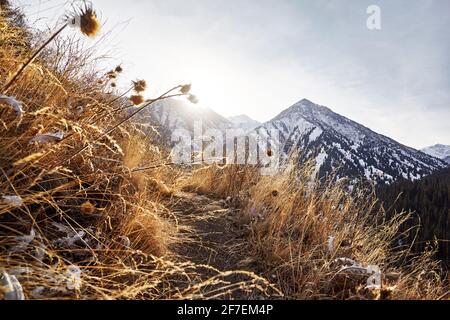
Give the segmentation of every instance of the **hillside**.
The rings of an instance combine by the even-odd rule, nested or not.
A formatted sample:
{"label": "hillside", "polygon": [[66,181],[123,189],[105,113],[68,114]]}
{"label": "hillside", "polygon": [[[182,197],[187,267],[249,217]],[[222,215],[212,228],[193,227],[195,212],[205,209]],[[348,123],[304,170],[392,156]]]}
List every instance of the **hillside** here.
{"label": "hillside", "polygon": [[411,229],[403,240],[405,245],[415,241],[414,248],[415,252],[423,252],[427,244],[437,240],[439,247],[438,258],[442,260],[448,268],[450,265],[450,168],[448,168],[415,182],[407,181],[401,181],[390,186],[379,188],[378,195],[388,209],[387,216],[392,218],[397,212],[410,211],[414,212],[411,219],[401,227],[401,232]]}
{"label": "hillside", "polygon": [[373,195],[356,192],[351,196],[344,184],[334,182],[312,185],[309,168],[294,168],[270,177],[262,176],[257,167],[236,165],[177,167],[166,158],[169,151],[157,135],[149,139],[148,134],[135,119],[169,99],[193,100],[188,84],[175,84],[159,97],[149,97],[146,80],[136,80],[126,89],[117,88],[115,80],[128,72],[121,66],[112,65],[109,72],[98,71],[100,58],[79,47],[78,37],[94,38],[102,33],[101,23],[93,8],[87,5],[76,12],[61,12],[74,19],[64,20],[52,34],[29,30],[14,18],[14,12],[0,2],[0,300],[95,300],[286,299],[446,299],[449,287],[441,270],[429,251],[414,255],[414,262],[407,265],[401,263],[411,256],[410,250],[392,250],[391,245],[406,217],[401,214],[379,224],[372,224],[371,215],[382,215],[375,207]]}
{"label": "hillside", "polygon": [[196,123],[201,124],[203,131],[211,128],[223,130],[232,126],[231,122],[211,109],[198,106],[187,101],[172,98],[155,103],[151,109],[147,109],[138,115],[136,122],[144,125],[149,128],[146,132],[151,135],[156,131],[160,140],[165,141],[168,145],[172,144],[171,138],[173,133],[177,130],[182,130],[189,134],[194,134],[194,127]]}
{"label": "hillside", "polygon": [[401,144],[387,137],[376,133],[362,125],[340,115],[328,108],[303,99],[260,127],[255,130],[259,134],[268,134],[269,130],[274,129],[280,131],[280,148],[286,157],[292,154],[299,153],[299,160],[301,164],[312,159],[315,163],[317,176],[321,178],[334,174],[339,178],[350,178],[356,181],[362,178],[378,184],[388,184],[402,179],[417,180],[447,166],[444,162]]}
{"label": "hillside", "polygon": [[258,123],[244,115],[226,119],[210,109],[197,107],[182,101],[168,100],[160,103],[140,116],[139,123],[150,125],[157,129],[160,139],[167,140],[170,146],[172,134],[182,129],[186,135],[194,136],[194,123],[202,123],[202,132],[197,128],[197,136],[207,135],[208,129],[217,129],[226,137],[226,129],[237,128],[241,130],[245,136],[258,138],[270,136],[274,131],[278,135],[277,148],[283,163],[287,163],[292,155],[298,155],[298,160],[300,165],[311,162],[315,164],[315,176],[322,179],[334,174],[337,178],[345,178],[350,180],[353,185],[358,183],[361,179],[378,184],[390,184],[396,181],[406,179],[413,181],[424,177],[447,166],[443,157],[438,157],[434,154],[427,154],[401,144],[336,113],[326,107],[318,105],[306,99],[304,99],[280,113],[277,117],[263,124]]}
{"label": "hillside", "polygon": [[260,125],[262,124],[246,115],[236,115],[238,116],[233,116],[228,118],[233,124],[234,127],[243,129],[244,131],[248,132],[254,129]]}
{"label": "hillside", "polygon": [[443,160],[449,164],[450,166],[450,146],[446,145],[438,144],[433,146],[432,146],[422,149],[421,151],[425,153],[435,157]]}

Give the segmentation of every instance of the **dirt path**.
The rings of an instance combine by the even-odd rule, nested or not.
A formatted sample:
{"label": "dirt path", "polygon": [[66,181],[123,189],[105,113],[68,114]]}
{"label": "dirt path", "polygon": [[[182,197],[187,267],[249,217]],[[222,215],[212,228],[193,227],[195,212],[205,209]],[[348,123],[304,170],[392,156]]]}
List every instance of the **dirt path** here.
{"label": "dirt path", "polygon": [[[245,236],[245,229],[239,228],[235,221],[236,213],[236,209],[226,207],[225,201],[215,200],[202,195],[184,192],[179,192],[174,195],[170,208],[179,220],[179,224],[185,227],[183,231],[186,242],[178,244],[175,249],[178,256],[185,261],[189,261],[199,265],[208,265],[222,272],[233,271],[242,271],[254,273],[261,277],[265,278],[264,271],[255,262],[251,260],[248,254],[250,248]],[[260,299],[261,295],[255,292],[249,293],[238,292],[227,297],[230,298]],[[212,275],[205,269],[202,277],[206,279]],[[230,281],[242,281],[242,276],[236,276]]]}

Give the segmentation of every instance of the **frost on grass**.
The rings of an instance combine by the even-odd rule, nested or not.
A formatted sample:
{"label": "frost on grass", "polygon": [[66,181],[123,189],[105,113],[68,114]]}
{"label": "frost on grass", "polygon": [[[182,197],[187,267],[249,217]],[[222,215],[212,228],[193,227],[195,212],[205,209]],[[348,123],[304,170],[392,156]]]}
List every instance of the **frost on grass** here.
{"label": "frost on grass", "polygon": [[38,134],[33,138],[31,139],[29,143],[31,144],[36,143],[43,143],[56,142],[61,141],[64,137],[64,133],[60,131],[54,133],[50,133]]}
{"label": "frost on grass", "polygon": [[3,271],[0,278],[0,293],[2,293],[5,300],[25,300],[25,298],[22,287],[20,283],[14,275],[11,275],[5,271]]}
{"label": "frost on grass", "polygon": [[18,101],[13,97],[11,97],[3,95],[0,94],[0,103],[4,103],[10,106],[13,110],[16,116],[20,118],[23,114],[24,113],[23,109],[22,102]]}
{"label": "frost on grass", "polygon": [[19,207],[23,205],[23,199],[19,196],[2,196],[2,200],[1,202],[8,205],[15,207]]}

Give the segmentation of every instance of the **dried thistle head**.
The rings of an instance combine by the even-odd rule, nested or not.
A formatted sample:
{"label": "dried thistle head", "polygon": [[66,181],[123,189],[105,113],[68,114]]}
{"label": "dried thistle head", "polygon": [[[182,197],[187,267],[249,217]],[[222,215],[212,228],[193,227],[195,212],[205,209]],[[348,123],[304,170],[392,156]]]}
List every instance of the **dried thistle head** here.
{"label": "dried thistle head", "polygon": [[138,93],[145,91],[147,87],[146,81],[144,80],[136,80],[138,81],[133,81],[134,90]]}
{"label": "dried thistle head", "polygon": [[123,69],[121,65],[118,65],[115,69],[114,71],[117,73],[119,73],[123,72]]}
{"label": "dried thistle head", "polygon": [[188,85],[183,85],[180,90],[181,93],[184,94],[188,94],[191,90],[191,84],[186,84]]}
{"label": "dried thistle head", "polygon": [[266,153],[268,157],[272,157],[273,155],[273,151],[270,149],[268,149]]}
{"label": "dried thistle head", "polygon": [[85,2],[84,7],[80,7],[74,10],[74,13],[69,20],[72,26],[78,27],[83,34],[89,37],[95,37],[99,32],[101,27],[100,22],[97,17],[97,13],[93,10],[92,5]]}
{"label": "dried thistle head", "polygon": [[108,72],[107,71],[106,76],[111,79],[116,79],[117,77],[117,73],[114,71],[112,70]]}
{"label": "dried thistle head", "polygon": [[279,195],[279,191],[277,190],[273,190],[272,192],[272,196],[275,197],[277,197]]}
{"label": "dried thistle head", "polygon": [[115,82],[113,82],[109,85],[114,88],[118,86],[117,85]]}
{"label": "dried thistle head", "polygon": [[88,215],[90,215],[94,213],[96,209],[95,205],[90,202],[90,201],[86,201],[88,202],[84,202],[80,207],[80,210],[83,214]]}
{"label": "dried thistle head", "polygon": [[135,105],[139,105],[143,103],[144,103],[145,100],[143,96],[141,95],[133,95],[128,99]]}
{"label": "dried thistle head", "polygon": [[187,99],[192,103],[194,104],[198,104],[199,103],[199,99],[195,96],[196,95],[190,94]]}

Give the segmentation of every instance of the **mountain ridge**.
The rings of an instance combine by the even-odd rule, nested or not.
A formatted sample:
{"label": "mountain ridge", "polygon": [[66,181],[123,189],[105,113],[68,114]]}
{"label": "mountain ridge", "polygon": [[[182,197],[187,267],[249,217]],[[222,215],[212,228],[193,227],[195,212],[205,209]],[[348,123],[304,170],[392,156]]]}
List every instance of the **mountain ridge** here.
{"label": "mountain ridge", "polygon": [[431,146],[421,149],[421,151],[427,154],[437,158],[443,160],[450,165],[450,145],[437,144],[432,146]]}
{"label": "mountain ridge", "polygon": [[274,128],[279,132],[282,163],[287,161],[291,154],[299,152],[299,159],[301,163],[312,161],[316,164],[314,175],[320,179],[335,173],[338,178],[349,178],[353,181],[363,178],[372,182],[389,184],[401,179],[418,180],[438,170],[445,168],[447,164],[443,161],[413,148],[402,144],[391,138],[378,133],[355,121],[334,112],[331,108],[317,104],[307,99],[303,99],[281,112],[272,119],[254,128],[246,127],[249,117],[244,115],[232,117],[227,119],[211,109],[191,105],[184,101],[172,99],[156,105],[142,115],[140,121],[144,123],[149,123],[156,127],[162,137],[171,145],[171,134],[177,129],[183,129],[191,135],[193,134],[193,122],[202,120],[204,134],[207,129],[218,129],[225,133],[227,129],[239,127],[239,123],[248,135],[270,135],[269,131]]}
{"label": "mountain ridge", "polygon": [[403,178],[410,180],[417,180],[445,167],[444,162],[378,133],[354,121],[336,113],[327,107],[316,104],[307,99],[303,99],[282,112],[274,118],[256,129],[257,133],[269,134],[269,129],[276,129],[280,131],[280,140],[283,155],[285,159],[294,151],[302,151],[300,161],[316,160],[316,176],[324,177],[335,172],[340,177],[364,177],[375,183],[390,183]]}

